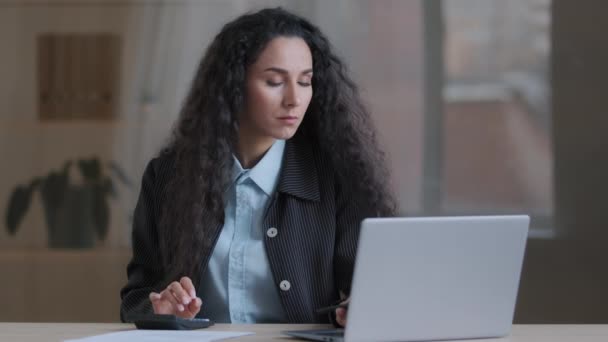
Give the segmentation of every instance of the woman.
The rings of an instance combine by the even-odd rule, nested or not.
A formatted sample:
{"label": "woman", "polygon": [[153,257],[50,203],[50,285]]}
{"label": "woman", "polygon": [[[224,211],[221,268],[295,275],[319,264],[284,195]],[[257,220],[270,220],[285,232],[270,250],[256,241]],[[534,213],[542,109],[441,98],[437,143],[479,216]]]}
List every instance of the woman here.
{"label": "woman", "polygon": [[[388,175],[383,154],[378,148],[369,114],[362,104],[356,86],[349,77],[342,62],[333,53],[326,37],[314,26],[302,18],[277,7],[245,15],[225,25],[209,47],[199,66],[170,143],[145,169],[133,227],[133,257],[127,268],[128,282],[121,292],[121,318],[127,321],[130,314],[148,312],[186,317],[203,316],[218,322],[249,323],[291,322],[298,323],[328,322],[329,317],[315,313],[315,309],[345,300],[349,295],[360,222],[364,217],[393,215],[395,206],[388,184]],[[338,324],[346,324],[346,310],[340,308],[334,313]]]}

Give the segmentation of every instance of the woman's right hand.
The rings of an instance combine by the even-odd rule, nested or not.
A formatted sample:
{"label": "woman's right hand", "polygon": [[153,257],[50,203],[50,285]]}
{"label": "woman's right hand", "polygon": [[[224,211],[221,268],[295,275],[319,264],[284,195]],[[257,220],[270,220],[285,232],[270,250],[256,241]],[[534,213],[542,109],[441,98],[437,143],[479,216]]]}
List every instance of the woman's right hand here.
{"label": "woman's right hand", "polygon": [[179,282],[175,281],[168,285],[166,289],[159,293],[151,292],[149,296],[155,314],[165,314],[174,315],[183,318],[194,318],[201,308],[202,300],[196,296],[196,292],[193,284],[190,278],[186,277],[182,277]]}

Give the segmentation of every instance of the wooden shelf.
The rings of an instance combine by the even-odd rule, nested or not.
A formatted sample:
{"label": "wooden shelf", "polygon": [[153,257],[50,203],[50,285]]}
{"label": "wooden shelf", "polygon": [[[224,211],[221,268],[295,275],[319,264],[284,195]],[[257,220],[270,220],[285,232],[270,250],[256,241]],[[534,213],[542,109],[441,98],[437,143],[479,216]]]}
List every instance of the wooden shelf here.
{"label": "wooden shelf", "polygon": [[126,249],[113,250],[103,249],[74,250],[26,249],[16,249],[0,251],[0,273],[4,275],[0,287],[0,291],[3,295],[3,308],[0,312],[0,321],[67,322],[119,322],[120,289],[126,282],[126,266],[131,256],[131,251]]}

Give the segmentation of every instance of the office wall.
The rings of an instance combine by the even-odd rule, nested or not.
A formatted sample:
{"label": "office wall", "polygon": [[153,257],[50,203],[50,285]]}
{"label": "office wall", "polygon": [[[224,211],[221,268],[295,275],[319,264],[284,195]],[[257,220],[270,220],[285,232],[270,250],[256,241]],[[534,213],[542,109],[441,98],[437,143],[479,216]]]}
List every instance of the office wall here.
{"label": "office wall", "polygon": [[578,4],[566,1],[555,1],[554,8],[552,81],[553,87],[553,132],[556,142],[554,146],[555,162],[556,211],[559,230],[569,238],[608,241],[608,214],[605,197],[608,186],[607,173],[608,175],[607,141],[608,121],[606,99],[608,88],[608,43],[603,33],[608,27],[601,14],[608,10],[608,3],[600,1],[588,1]]}
{"label": "office wall", "polygon": [[[225,22],[247,11],[269,6],[282,6],[308,17],[328,35],[338,53],[347,63],[371,110],[390,158],[396,192],[404,211],[418,209],[421,148],[421,101],[422,54],[418,46],[422,40],[420,6],[417,1],[388,0],[376,3],[365,1],[247,1],[243,0],[111,1],[84,0],[80,1],[35,0],[26,2],[15,1],[0,4],[0,41],[4,42],[0,56],[0,153],[6,161],[0,170],[0,207],[3,217],[11,192],[17,184],[26,184],[33,178],[61,168],[65,160],[95,155],[105,161],[114,160],[123,168],[133,183],[132,189],[117,183],[118,199],[111,199],[111,219],[108,237],[103,240],[97,239],[92,249],[54,249],[48,247],[48,231],[42,202],[37,193],[16,234],[10,236],[3,221],[0,230],[0,299],[5,305],[0,311],[0,321],[118,321],[119,290],[126,280],[126,264],[130,256],[130,231],[129,220],[138,194],[141,175],[146,164],[166,141],[199,60],[209,42]],[[113,33],[120,37],[120,99],[116,118],[108,120],[39,120],[37,109],[36,36],[45,33],[100,33]],[[72,169],[70,182],[79,183],[78,169]]]}
{"label": "office wall", "polygon": [[[52,169],[60,169],[65,160],[96,155],[105,160],[115,160],[128,169],[131,150],[123,147],[128,146],[125,121],[122,117],[118,120],[97,122],[77,121],[44,122],[38,119],[38,103],[36,38],[41,34],[51,32],[105,32],[119,34],[126,41],[122,45],[124,53],[124,70],[130,70],[134,52],[130,43],[134,37],[128,26],[131,14],[127,7],[72,7],[49,4],[44,6],[0,6],[0,39],[3,43],[4,53],[0,54],[0,72],[3,76],[0,82],[0,153],[4,159],[0,181],[0,207],[3,213],[8,203],[8,198],[15,185],[28,182],[34,177],[44,175]],[[6,229],[0,229],[0,247],[46,247],[47,234],[40,204],[37,197],[15,237],[9,237]],[[125,227],[125,213],[114,203],[113,225]],[[123,237],[120,230],[116,229],[111,231],[105,243],[115,247]]]}
{"label": "office wall", "polygon": [[[53,250],[48,248],[48,227],[39,193],[35,193],[29,209],[14,236],[8,233],[4,220],[10,194],[17,184],[27,184],[35,177],[46,175],[49,171],[61,169],[65,161],[96,156],[103,161],[115,160],[133,178],[139,171],[136,155],[137,150],[133,148],[131,133],[133,123],[130,114],[133,105],[128,96],[121,96],[117,118],[113,120],[75,120],[41,121],[38,116],[38,101],[36,40],[39,35],[47,33],[112,33],[121,37],[121,77],[119,87],[126,95],[133,84],[132,76],[138,47],[138,28],[143,16],[127,4],[120,6],[72,6],[56,1],[25,4],[17,3],[0,5],[0,40],[3,44],[0,60],[0,154],[3,159],[0,174],[0,206],[2,221],[0,232],[0,299],[3,303],[0,315],[1,321],[115,321],[119,300],[117,290],[126,279],[125,268],[129,255],[129,217],[138,189],[116,186],[120,197],[110,200],[111,215],[110,228],[106,239],[96,241],[95,248],[83,250]],[[75,166],[70,174],[72,183],[79,183],[79,174]],[[141,126],[145,131],[147,126],[145,122]]]}
{"label": "office wall", "polygon": [[608,323],[608,275],[606,271],[608,256],[608,213],[606,204],[608,161],[606,133],[608,129],[606,94],[608,87],[608,45],[605,35],[608,25],[602,16],[608,9],[608,3],[601,1],[574,2],[565,0],[555,0],[552,7],[553,15],[552,40],[552,106],[555,202],[555,219],[558,238],[553,240],[535,240],[529,241],[516,318],[519,322],[540,323]]}

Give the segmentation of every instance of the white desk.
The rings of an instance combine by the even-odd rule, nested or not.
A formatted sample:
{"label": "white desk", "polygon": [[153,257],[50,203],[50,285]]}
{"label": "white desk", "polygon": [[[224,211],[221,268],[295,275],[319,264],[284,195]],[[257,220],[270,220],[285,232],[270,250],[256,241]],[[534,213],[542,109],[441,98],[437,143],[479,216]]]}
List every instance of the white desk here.
{"label": "white desk", "polygon": [[[22,342],[41,341],[53,342],[73,338],[77,338],[124,330],[134,329],[133,324],[103,323],[0,323],[0,341]],[[500,339],[474,340],[470,342],[483,342],[488,341],[507,342],[608,342],[608,325],[514,325],[511,336]],[[209,329],[214,330],[246,331],[255,332],[255,335],[243,337],[235,340],[244,341],[297,341],[288,337],[283,336],[280,332],[284,330],[290,330],[324,328],[329,327],[324,325],[270,324],[245,325],[218,324]]]}

